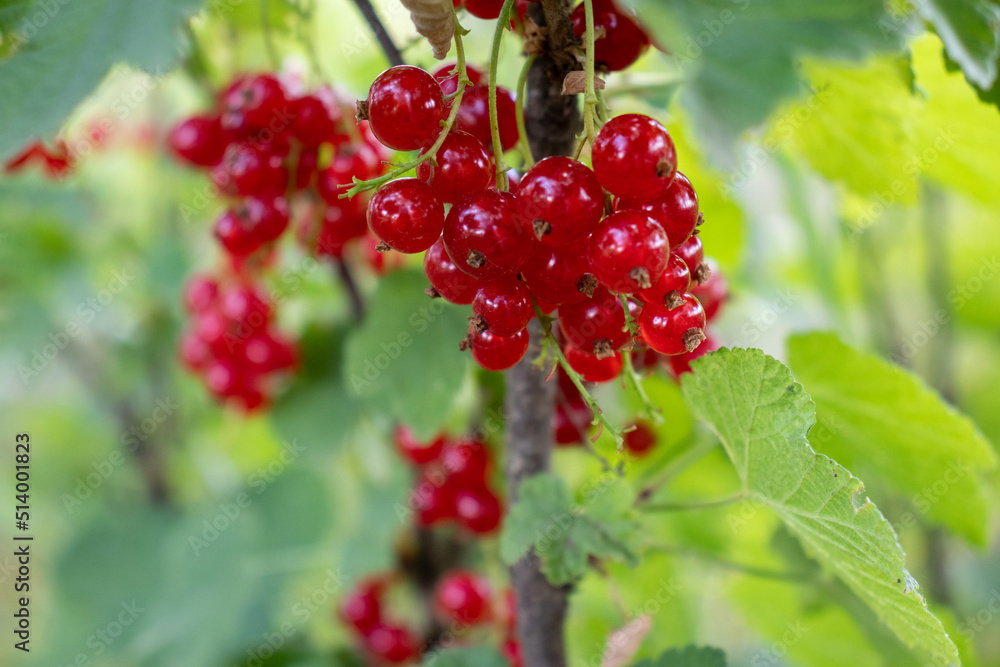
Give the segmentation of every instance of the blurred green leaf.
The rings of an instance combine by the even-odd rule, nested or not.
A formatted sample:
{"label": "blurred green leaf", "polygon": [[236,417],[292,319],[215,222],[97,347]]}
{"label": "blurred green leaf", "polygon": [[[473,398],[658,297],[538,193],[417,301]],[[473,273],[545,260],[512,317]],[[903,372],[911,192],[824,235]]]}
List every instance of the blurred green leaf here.
{"label": "blurred green leaf", "polygon": [[0,98],[5,102],[0,108],[0,157],[8,156],[34,136],[47,136],[54,133],[78,104],[96,88],[112,65],[123,61],[144,69],[155,76],[164,75],[176,60],[180,23],[184,16],[197,10],[202,0],[149,0],[139,3],[128,0],[92,0],[88,2],[45,2],[39,0],[29,9],[32,19],[27,22],[28,30],[14,38],[16,51],[8,58],[0,62]]}
{"label": "blurred green leaf", "polygon": [[718,649],[709,647],[700,647],[692,645],[682,648],[672,649],[665,652],[656,659],[649,659],[636,663],[632,667],[726,667],[726,657],[724,652]]}
{"label": "blurred green leaf", "polygon": [[834,572],[886,622],[908,646],[918,645],[935,655],[958,663],[958,653],[938,619],[929,612],[916,582],[904,567],[904,556],[891,526],[864,493],[864,484],[832,459],[814,452],[805,437],[816,421],[814,404],[786,367],[759,350],[723,349],[694,362],[694,373],[683,377],[682,390],[694,413],[709,424],[719,436],[742,480],[744,490],[755,504],[772,509],[802,541],[808,553]]}
{"label": "blurred green leaf", "polygon": [[997,80],[997,59],[1000,54],[1000,6],[991,0],[914,0],[915,5],[923,18],[931,23],[944,44],[948,54],[962,69],[968,79],[982,90],[989,90]]}
{"label": "blurred green leaf", "polygon": [[950,406],[916,376],[873,355],[860,353],[841,342],[835,335],[819,333],[789,338],[789,363],[797,378],[808,386],[817,410],[817,424],[810,435],[815,448],[872,480],[912,497],[916,510],[976,544],[985,545],[987,522],[987,494],[980,474],[995,467],[998,461],[992,447],[969,419]]}
{"label": "blurred green leaf", "polygon": [[451,407],[460,396],[468,368],[468,355],[461,353],[457,347],[467,331],[466,311],[439,299],[429,300],[423,292],[427,282],[421,272],[400,270],[383,278],[370,300],[370,309],[363,324],[349,334],[344,351],[343,379],[348,393],[364,398],[374,409],[411,427],[422,438],[430,438],[448,418]]}
{"label": "blurred green leaf", "polygon": [[554,475],[537,475],[525,481],[520,487],[518,501],[512,506],[504,523],[500,546],[501,557],[509,564],[513,564],[533,548],[542,561],[542,569],[549,581],[556,585],[571,583],[586,574],[589,556],[634,560],[633,546],[638,525],[629,515],[632,502],[627,495],[608,489],[597,489],[586,507],[574,506],[565,481]]}
{"label": "blurred green leaf", "polygon": [[732,137],[742,130],[765,119],[781,99],[795,95],[801,90],[795,62],[800,55],[812,54],[836,58],[859,59],[874,51],[897,49],[901,44],[897,31],[886,31],[880,24],[891,20],[882,0],[844,0],[834,3],[811,2],[805,3],[794,0],[685,0],[667,3],[657,0],[622,0],[634,8],[655,39],[667,49],[669,56],[687,75],[689,83],[682,96],[702,130],[718,129]]}
{"label": "blurred green leaf", "polygon": [[506,667],[508,663],[495,649],[482,647],[484,648],[454,648],[432,653],[423,660],[422,665],[440,667]]}

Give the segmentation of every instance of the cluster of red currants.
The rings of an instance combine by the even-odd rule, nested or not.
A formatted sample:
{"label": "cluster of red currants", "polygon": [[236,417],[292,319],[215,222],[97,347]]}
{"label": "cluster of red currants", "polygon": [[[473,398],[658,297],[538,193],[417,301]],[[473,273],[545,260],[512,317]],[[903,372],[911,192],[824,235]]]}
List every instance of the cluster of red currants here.
{"label": "cluster of red currants", "polygon": [[398,427],[395,436],[396,447],[403,459],[417,468],[418,473],[411,496],[416,522],[419,526],[429,527],[452,521],[471,533],[478,535],[486,535],[495,532],[500,525],[503,511],[501,499],[491,486],[489,479],[492,467],[491,453],[482,442],[472,437],[464,437],[452,440],[440,435],[427,443],[420,442],[407,427]]}
{"label": "cluster of red currants", "polygon": [[209,391],[220,400],[233,402],[249,412],[267,406],[276,374],[292,369],[296,365],[297,350],[295,345],[273,330],[273,308],[254,286],[236,281],[229,285],[222,285],[210,276],[195,276],[188,284],[185,296],[185,307],[195,321],[192,328],[182,338],[180,345],[181,360],[188,369],[201,375]]}
{"label": "cluster of red currants", "polygon": [[[403,624],[386,618],[385,609],[390,588],[401,583],[401,575],[393,572],[364,579],[341,600],[338,609],[338,617],[356,635],[364,652],[380,664],[405,664],[421,658],[422,646],[417,633]],[[520,667],[520,653],[514,634],[514,610],[513,597],[510,592],[500,600],[495,599],[490,583],[485,577],[468,570],[453,570],[444,574],[434,585],[431,603],[434,617],[448,628],[451,634],[457,636],[463,634],[473,627],[484,627],[495,621],[504,634],[502,649],[512,667]]]}

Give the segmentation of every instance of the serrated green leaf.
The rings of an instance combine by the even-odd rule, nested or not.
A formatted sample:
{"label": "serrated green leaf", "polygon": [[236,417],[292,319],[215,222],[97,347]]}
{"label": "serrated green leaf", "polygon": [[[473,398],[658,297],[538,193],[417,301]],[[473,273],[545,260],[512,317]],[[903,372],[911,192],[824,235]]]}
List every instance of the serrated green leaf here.
{"label": "serrated green leaf", "polygon": [[555,585],[567,584],[581,578],[587,571],[589,556],[634,560],[633,542],[639,524],[629,517],[631,503],[623,486],[614,484],[594,492],[586,506],[575,505],[564,480],[554,474],[533,476],[521,484],[518,501],[511,508],[505,521],[500,544],[501,557],[509,564],[513,564],[533,548],[541,560],[544,574]]}
{"label": "serrated green leaf", "polygon": [[722,650],[709,647],[700,647],[692,645],[686,647],[674,649],[665,652],[655,659],[647,659],[633,665],[633,667],[726,667],[726,659],[725,654]]}
{"label": "serrated green leaf", "polygon": [[26,143],[31,136],[54,134],[78,103],[94,90],[114,63],[125,62],[155,74],[163,74],[176,60],[179,29],[182,18],[199,7],[202,0],[91,0],[86,2],[36,2],[26,11],[41,18],[19,23],[12,39],[15,52],[0,64],[0,127],[0,158],[8,155]]}
{"label": "serrated green leaf", "polygon": [[450,409],[461,393],[468,366],[468,356],[457,349],[467,330],[467,312],[440,299],[429,300],[423,292],[427,282],[421,273],[414,271],[400,271],[383,278],[370,301],[370,308],[363,325],[351,333],[345,345],[343,377],[348,392],[363,399],[375,401],[381,411],[413,428],[419,437],[431,437],[448,418]]}
{"label": "serrated green leaf", "polygon": [[634,8],[649,31],[670,53],[670,57],[686,73],[688,84],[682,97],[703,129],[721,129],[732,135],[765,119],[781,99],[794,95],[801,90],[795,64],[798,56],[810,54],[857,60],[874,51],[896,49],[901,45],[896,31],[885,31],[879,23],[891,20],[882,0],[842,0],[835,3],[813,2],[805,3],[794,0],[684,0],[666,3],[661,0],[623,0]]}
{"label": "serrated green leaf", "polygon": [[495,649],[483,647],[475,648],[455,648],[432,653],[425,658],[421,665],[440,667],[506,667],[508,663]]}
{"label": "serrated green leaf", "polygon": [[956,411],[914,375],[875,356],[855,351],[831,334],[798,335],[789,339],[789,363],[797,378],[807,386],[817,407],[817,426],[813,438],[814,447],[864,476],[870,483],[874,480],[910,497],[918,511],[977,544],[985,544],[987,516],[987,495],[979,474],[996,466],[997,458],[989,443],[970,420]]}
{"label": "serrated green leaf", "polygon": [[1000,7],[988,0],[915,0],[914,3],[922,17],[933,25],[935,30],[943,42],[950,58],[959,64],[968,79],[981,89],[988,90],[997,80],[997,59],[1000,54]]}
{"label": "serrated green leaf", "polygon": [[815,405],[784,365],[759,350],[723,349],[693,363],[694,373],[683,377],[682,389],[690,408],[718,434],[741,479],[744,491],[760,505],[771,508],[800,540],[808,553],[845,582],[909,646],[917,646],[956,665],[959,661],[957,650],[938,620],[928,610],[917,583],[904,567],[904,556],[891,526],[867,497],[862,482],[830,458],[814,452],[805,436],[816,423]]}

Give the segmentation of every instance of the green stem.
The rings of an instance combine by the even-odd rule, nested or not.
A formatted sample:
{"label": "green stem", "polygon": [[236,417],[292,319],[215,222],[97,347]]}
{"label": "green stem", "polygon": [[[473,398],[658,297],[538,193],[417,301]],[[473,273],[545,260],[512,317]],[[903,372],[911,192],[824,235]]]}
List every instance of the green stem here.
{"label": "green stem", "polygon": [[748,565],[728,560],[708,551],[688,547],[665,544],[650,545],[650,551],[702,560],[720,567],[752,576],[763,578],[792,581],[808,581],[812,578],[809,573],[786,572]]}
{"label": "green stem", "polygon": [[678,476],[692,465],[700,460],[720,443],[714,439],[710,439],[691,447],[672,462],[662,473],[659,478],[645,486],[638,495],[636,502],[637,506],[645,504],[654,496],[657,491]]}
{"label": "green stem", "polygon": [[595,118],[595,111],[598,104],[598,99],[595,88],[595,29],[593,5],[593,0],[584,0],[586,29],[585,38],[586,47],[585,82],[585,93],[584,120],[587,139],[592,147],[596,137]]}
{"label": "green stem", "polygon": [[729,496],[713,500],[688,503],[675,503],[669,502],[644,504],[642,507],[644,511],[657,512],[691,511],[713,509],[728,506],[743,501],[746,497],[745,493],[740,492]]}
{"label": "green stem", "polygon": [[442,124],[442,130],[434,144],[424,153],[412,160],[397,166],[381,177],[369,180],[354,179],[354,186],[340,197],[352,197],[361,192],[375,189],[388,182],[410,171],[426,161],[434,158],[446,139],[450,131],[455,124],[466,87],[471,84],[467,74],[465,53],[462,35],[468,32],[460,24],[455,14],[455,39],[457,58],[456,70],[459,74],[457,89],[451,104],[451,109],[448,117]]}
{"label": "green stem", "polygon": [[536,300],[532,296],[532,302],[535,313],[544,330],[546,343],[553,350],[556,358],[564,371],[573,383],[594,415],[593,424],[601,424],[612,436],[616,444],[619,454],[623,449],[624,442],[623,431],[610,422],[604,415],[596,401],[591,395],[583,383],[582,377],[570,366],[564,354],[553,336],[551,326],[552,318],[543,313]]}
{"label": "green stem", "polygon": [[508,168],[503,158],[503,149],[500,141],[496,95],[499,52],[504,30],[509,23],[509,16],[515,0],[505,0],[499,16],[493,38],[489,74],[489,114],[492,140],[496,169],[496,186],[499,191],[508,191],[508,186],[506,172]]}
{"label": "green stem", "polygon": [[281,65],[274,43],[270,22],[270,17],[268,4],[269,0],[260,0],[261,25],[264,37],[265,45],[271,65],[274,70],[279,70]]}
{"label": "green stem", "polygon": [[630,385],[639,397],[643,404],[643,409],[645,414],[653,423],[658,425],[664,423],[664,418],[662,414],[653,404],[642,384],[640,376],[633,366],[630,351],[623,351],[622,354],[624,370]]}
{"label": "green stem", "polygon": [[523,160],[523,170],[525,171],[534,165],[534,160],[529,144],[523,112],[525,90],[528,73],[535,60],[535,56],[528,56],[522,68],[518,81],[516,95],[516,121],[519,134],[519,149],[522,154]]}

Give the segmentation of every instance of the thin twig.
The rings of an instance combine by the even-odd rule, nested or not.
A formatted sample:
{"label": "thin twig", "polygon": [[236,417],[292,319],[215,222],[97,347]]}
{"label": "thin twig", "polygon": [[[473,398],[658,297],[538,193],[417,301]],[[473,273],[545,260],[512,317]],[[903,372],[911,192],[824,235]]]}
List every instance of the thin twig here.
{"label": "thin twig", "polygon": [[359,289],[351,271],[349,266],[343,258],[337,258],[335,261],[335,266],[339,280],[347,292],[351,305],[354,321],[359,322],[364,319],[365,311],[365,305]]}
{"label": "thin twig", "polygon": [[385,27],[374,8],[369,0],[353,0],[362,14],[380,45],[385,55],[391,66],[397,66],[405,64],[402,54],[397,46],[388,33]]}

